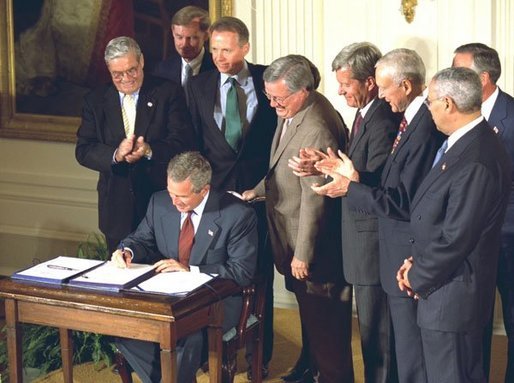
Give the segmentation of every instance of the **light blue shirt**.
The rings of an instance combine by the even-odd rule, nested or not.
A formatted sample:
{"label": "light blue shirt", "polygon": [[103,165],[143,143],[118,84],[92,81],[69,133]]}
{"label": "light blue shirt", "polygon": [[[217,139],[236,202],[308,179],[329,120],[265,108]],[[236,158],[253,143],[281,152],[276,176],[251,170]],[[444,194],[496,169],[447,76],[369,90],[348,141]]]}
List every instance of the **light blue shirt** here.
{"label": "light blue shirt", "polygon": [[225,106],[227,93],[231,86],[228,80],[229,77],[235,78],[238,84],[237,89],[239,108],[243,132],[247,130],[256,113],[258,105],[258,101],[252,77],[249,71],[247,62],[245,60],[243,69],[234,76],[230,76],[228,74],[220,73],[219,90],[216,97],[216,102],[214,110],[214,118],[219,129],[224,131],[225,119]]}

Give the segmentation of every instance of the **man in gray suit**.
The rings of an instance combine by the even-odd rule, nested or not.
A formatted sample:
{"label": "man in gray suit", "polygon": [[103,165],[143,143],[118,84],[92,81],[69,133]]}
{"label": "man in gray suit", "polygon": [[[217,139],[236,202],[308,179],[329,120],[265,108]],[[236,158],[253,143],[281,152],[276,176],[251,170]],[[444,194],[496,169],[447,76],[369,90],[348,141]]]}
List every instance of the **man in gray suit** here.
{"label": "man in gray suit", "polygon": [[[175,157],[169,162],[167,191],[156,192],[150,200],[146,216],[141,222],[136,231],[123,240],[123,249],[114,251],[111,259],[123,268],[132,262],[155,264],[157,272],[201,272],[215,274],[222,278],[232,279],[242,286],[249,284],[254,274],[257,260],[257,222],[254,210],[245,203],[227,193],[219,193],[209,187],[212,171],[209,163],[198,152],[186,152]],[[154,343],[122,338],[117,340],[117,346],[144,383],[159,383],[161,378],[159,345]],[[203,335],[200,331],[177,341],[178,382],[191,383],[200,365]],[[224,300],[224,315],[223,330],[227,331],[238,323],[242,305],[241,296],[233,296]],[[183,234],[189,225],[189,246],[184,245]]]}
{"label": "man in gray suit", "polygon": [[303,56],[291,55],[276,59],[264,72],[266,94],[279,117],[276,131],[271,148],[270,166],[266,175],[253,189],[243,192],[243,197],[248,200],[258,197],[266,197],[266,206],[270,238],[276,269],[285,276],[286,287],[295,294],[299,306],[301,322],[307,333],[311,354],[319,371],[318,381],[339,383],[353,382],[353,373],[351,349],[351,306],[350,289],[344,280],[341,253],[339,201],[317,195],[310,187],[313,182],[324,183],[323,177],[311,177],[299,178],[292,174],[288,167],[288,159],[297,154],[301,147],[344,147],[346,143],[344,137],[344,123],[328,100],[315,90],[316,79],[319,75],[316,68]]}
{"label": "man in gray suit", "polygon": [[[365,377],[367,383],[385,383],[394,381],[396,367],[392,342],[393,337],[387,300],[387,296],[380,283],[379,264],[378,222],[375,215],[352,209],[348,204],[346,198],[342,198],[342,238],[344,273],[346,280],[353,285],[358,316]],[[384,100],[378,98],[378,87],[375,80],[375,65],[382,55],[376,46],[366,42],[352,44],[344,48],[333,60],[332,67],[339,85],[339,94],[345,97],[348,106],[358,108],[351,133],[348,154],[359,172],[367,172],[367,185],[374,186],[380,185],[380,176],[397,131],[402,115],[391,111],[389,104]]]}

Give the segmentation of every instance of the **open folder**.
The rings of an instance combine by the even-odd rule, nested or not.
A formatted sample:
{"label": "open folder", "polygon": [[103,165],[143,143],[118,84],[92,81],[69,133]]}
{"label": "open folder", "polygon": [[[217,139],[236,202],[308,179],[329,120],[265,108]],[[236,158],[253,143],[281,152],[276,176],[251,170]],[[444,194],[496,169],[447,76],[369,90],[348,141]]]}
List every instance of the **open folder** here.
{"label": "open folder", "polygon": [[108,261],[97,267],[69,280],[69,285],[107,290],[112,290],[117,291],[121,289],[126,289],[136,285],[142,281],[154,275],[154,266],[152,265],[132,263],[126,268],[119,268],[112,262]]}
{"label": "open folder", "polygon": [[78,258],[72,257],[60,256],[53,259],[35,265],[14,273],[11,277],[14,279],[40,282],[57,284],[66,283],[69,279],[104,263],[104,261]]}

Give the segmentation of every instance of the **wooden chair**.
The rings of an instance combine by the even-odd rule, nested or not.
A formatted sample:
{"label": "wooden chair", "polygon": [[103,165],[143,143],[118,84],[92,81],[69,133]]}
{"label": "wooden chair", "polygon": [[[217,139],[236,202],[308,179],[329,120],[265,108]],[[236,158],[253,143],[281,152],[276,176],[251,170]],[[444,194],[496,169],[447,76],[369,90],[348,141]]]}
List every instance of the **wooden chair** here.
{"label": "wooden chair", "polygon": [[[252,383],[262,383],[263,337],[263,333],[266,281],[262,276],[254,278],[253,283],[248,286],[242,288],[243,305],[239,322],[237,326],[226,332],[223,336],[223,350],[222,383],[233,383],[235,374],[237,370],[237,353],[240,349],[244,349],[247,343],[253,343],[253,351],[251,364],[252,374]],[[129,371],[126,360],[119,351],[115,358],[115,368],[118,372],[123,383],[132,383],[132,377]]]}

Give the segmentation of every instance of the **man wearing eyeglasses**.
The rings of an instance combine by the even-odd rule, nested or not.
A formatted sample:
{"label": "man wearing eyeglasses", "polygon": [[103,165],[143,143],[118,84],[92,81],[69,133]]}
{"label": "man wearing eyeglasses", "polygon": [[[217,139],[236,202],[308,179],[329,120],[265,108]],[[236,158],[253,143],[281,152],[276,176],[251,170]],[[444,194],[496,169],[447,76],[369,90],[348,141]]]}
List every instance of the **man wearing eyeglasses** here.
{"label": "man wearing eyeglasses", "polygon": [[81,124],[77,132],[76,159],[82,165],[100,173],[97,187],[98,193],[99,227],[106,238],[108,249],[112,253],[121,239],[133,231],[144,216],[149,199],[153,192],[166,188],[166,167],[171,157],[178,153],[195,147],[194,135],[186,108],[184,94],[181,85],[144,75],[144,57],[136,41],[128,37],[117,37],[108,43],[104,55],[105,61],[112,78],[112,83],[94,90],[85,97]]}
{"label": "man wearing eyeglasses", "polygon": [[[307,337],[310,355],[319,373],[316,381],[328,383],[350,383],[354,381],[351,348],[351,289],[344,280],[341,251],[341,228],[340,199],[325,198],[314,193],[310,187],[313,182],[325,183],[323,176],[298,178],[288,168],[288,160],[299,152],[305,146],[318,148],[327,146],[345,148],[346,144],[344,122],[327,99],[315,90],[319,82],[319,71],[304,56],[290,55],[275,60],[264,72],[266,94],[278,117],[277,129],[272,144],[268,172],[254,188],[242,194],[247,201],[265,195],[270,238],[276,268],[285,278],[286,288],[295,294],[299,307],[301,323]],[[317,376],[303,376],[298,377],[300,382],[312,382]]]}

